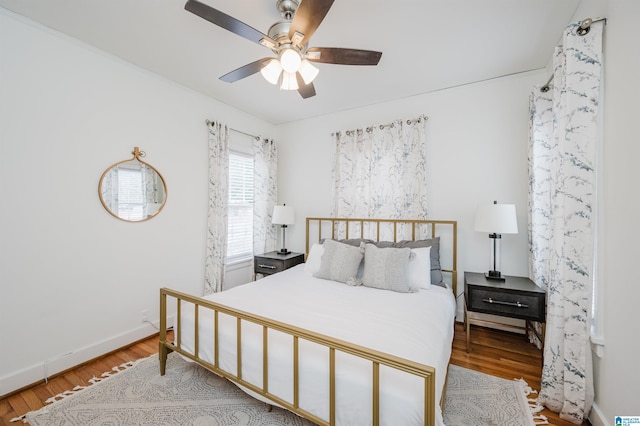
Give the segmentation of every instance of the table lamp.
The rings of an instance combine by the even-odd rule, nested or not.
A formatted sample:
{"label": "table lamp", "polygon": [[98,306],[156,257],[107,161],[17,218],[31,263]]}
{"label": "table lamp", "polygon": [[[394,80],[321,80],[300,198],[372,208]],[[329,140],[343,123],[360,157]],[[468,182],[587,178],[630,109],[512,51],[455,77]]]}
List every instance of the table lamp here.
{"label": "table lamp", "polygon": [[486,204],[480,205],[477,211],[475,221],[475,230],[479,232],[489,232],[489,238],[493,240],[492,259],[492,269],[485,273],[486,279],[505,280],[500,271],[500,246],[501,234],[518,234],[516,210],[515,204],[498,204],[496,200],[492,204]]}
{"label": "table lamp", "polygon": [[292,252],[286,249],[285,238],[285,234],[287,225],[291,225],[295,223],[295,212],[293,208],[285,205],[281,206],[275,205],[274,208],[272,218],[272,224],[281,225],[282,229],[282,247],[277,253],[282,255],[286,255]]}

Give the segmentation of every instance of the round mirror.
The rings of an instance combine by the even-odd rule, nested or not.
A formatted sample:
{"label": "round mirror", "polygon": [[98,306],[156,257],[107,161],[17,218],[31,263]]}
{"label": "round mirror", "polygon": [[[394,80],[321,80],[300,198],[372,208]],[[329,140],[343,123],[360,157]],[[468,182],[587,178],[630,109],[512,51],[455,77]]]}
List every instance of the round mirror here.
{"label": "round mirror", "polygon": [[157,215],[165,205],[167,197],[167,191],[164,179],[156,169],[140,159],[146,155],[135,146],[133,153],[133,158],[119,162],[107,168],[100,178],[98,191],[101,203],[110,214],[119,219],[131,222],[139,222],[148,220]]}

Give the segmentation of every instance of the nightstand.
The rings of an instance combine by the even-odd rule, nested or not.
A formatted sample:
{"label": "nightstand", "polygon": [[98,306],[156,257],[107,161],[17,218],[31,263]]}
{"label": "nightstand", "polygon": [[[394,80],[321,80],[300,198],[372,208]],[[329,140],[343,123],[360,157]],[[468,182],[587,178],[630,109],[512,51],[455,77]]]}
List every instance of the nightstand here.
{"label": "nightstand", "polygon": [[[536,321],[542,323],[542,335],[536,336],[544,343],[544,325],[546,318],[546,292],[527,277],[506,276],[504,281],[487,279],[483,273],[464,272],[465,295],[465,321],[467,353],[470,348],[470,325],[491,325],[505,328],[529,331],[531,329],[535,332],[530,326],[530,321]],[[525,327],[514,326],[476,318],[471,318],[469,314],[474,312],[495,315],[525,320]]]}
{"label": "nightstand", "polygon": [[275,251],[270,252],[254,256],[254,280],[256,274],[269,275],[283,271],[301,263],[304,263],[304,254],[293,252],[285,255],[279,254]]}

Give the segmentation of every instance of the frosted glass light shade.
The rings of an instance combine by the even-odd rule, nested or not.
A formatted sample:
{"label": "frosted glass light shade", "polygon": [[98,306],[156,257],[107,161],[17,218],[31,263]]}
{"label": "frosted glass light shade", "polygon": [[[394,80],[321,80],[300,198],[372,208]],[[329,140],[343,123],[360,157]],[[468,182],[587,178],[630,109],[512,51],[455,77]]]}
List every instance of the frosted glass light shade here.
{"label": "frosted glass light shade", "polygon": [[279,78],[282,71],[282,68],[279,61],[276,59],[272,59],[266,66],[262,68],[260,72],[265,79],[270,83],[274,85],[278,83]]}
{"label": "frosted glass light shade", "polygon": [[293,207],[287,206],[274,206],[272,217],[272,224],[287,225],[291,225],[295,223],[295,212]]}
{"label": "frosted glass light shade", "polygon": [[299,70],[301,63],[301,57],[299,53],[292,49],[289,48],[282,51],[280,55],[280,62],[283,70],[291,73],[295,73]]}
{"label": "frosted glass light shade", "polygon": [[282,74],[282,79],[280,89],[283,90],[297,90],[298,86],[296,74],[295,72],[290,72],[284,71]]}
{"label": "frosted glass light shade", "polygon": [[319,72],[318,68],[312,65],[309,61],[305,59],[301,63],[299,70],[299,72],[304,80],[305,84],[309,84],[315,79]]}
{"label": "frosted glass light shade", "polygon": [[484,204],[479,206],[476,213],[475,224],[475,230],[479,232],[485,232],[499,234],[517,234],[518,232],[516,209],[515,205],[511,204],[498,204],[494,202],[493,204]]}

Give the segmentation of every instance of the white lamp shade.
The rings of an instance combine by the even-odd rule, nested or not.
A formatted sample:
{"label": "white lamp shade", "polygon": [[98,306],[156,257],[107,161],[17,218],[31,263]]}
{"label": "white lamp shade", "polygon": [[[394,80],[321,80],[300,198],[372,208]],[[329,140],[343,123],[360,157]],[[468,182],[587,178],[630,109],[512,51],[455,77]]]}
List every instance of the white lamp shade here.
{"label": "white lamp shade", "polygon": [[287,72],[294,73],[298,71],[301,64],[302,59],[299,53],[292,49],[288,48],[283,50],[280,54],[280,62],[283,70]]}
{"label": "white lamp shade", "polygon": [[315,79],[319,72],[318,68],[312,65],[307,59],[302,61],[299,71],[305,83],[305,84],[309,84]]}
{"label": "white lamp shade", "polygon": [[517,234],[518,232],[516,209],[515,205],[511,204],[497,204],[484,204],[479,206],[477,210],[475,224],[475,230],[479,232],[484,232],[500,234]]}
{"label": "white lamp shade", "polygon": [[298,86],[296,74],[295,72],[291,72],[283,71],[282,74],[282,79],[280,89],[283,90],[298,90]]}
{"label": "white lamp shade", "polygon": [[282,68],[279,61],[273,58],[266,66],[261,69],[261,73],[266,80],[270,83],[274,85],[278,83],[279,78],[282,71]]}
{"label": "white lamp shade", "polygon": [[295,212],[293,207],[287,206],[274,206],[272,218],[272,224],[287,225],[291,225],[295,223]]}

